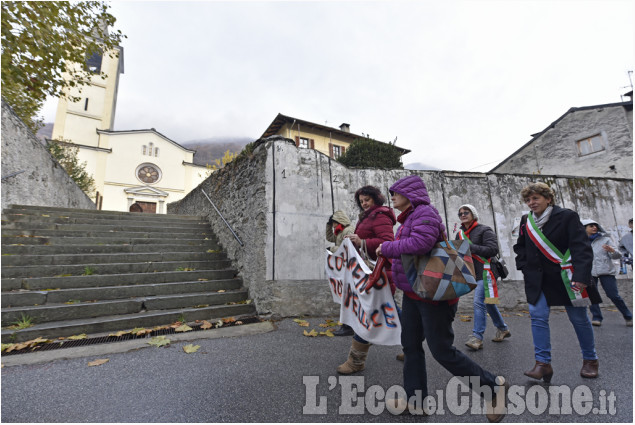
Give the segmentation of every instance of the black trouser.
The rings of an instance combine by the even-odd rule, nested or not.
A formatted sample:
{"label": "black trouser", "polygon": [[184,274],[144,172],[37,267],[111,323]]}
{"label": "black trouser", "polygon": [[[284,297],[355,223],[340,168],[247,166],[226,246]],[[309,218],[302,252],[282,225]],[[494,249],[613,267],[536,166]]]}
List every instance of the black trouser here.
{"label": "black trouser", "polygon": [[480,385],[490,387],[493,393],[495,386],[495,376],[482,368],[463,353],[453,346],[454,336],[452,325],[457,309],[457,304],[450,305],[446,302],[441,302],[437,305],[414,300],[404,295],[401,321],[402,327],[401,339],[405,354],[404,371],[404,386],[408,399],[414,395],[416,390],[422,390],[422,397],[428,396],[425,355],[422,344],[425,339],[434,359],[455,376],[460,377],[467,377],[476,376],[480,377]]}

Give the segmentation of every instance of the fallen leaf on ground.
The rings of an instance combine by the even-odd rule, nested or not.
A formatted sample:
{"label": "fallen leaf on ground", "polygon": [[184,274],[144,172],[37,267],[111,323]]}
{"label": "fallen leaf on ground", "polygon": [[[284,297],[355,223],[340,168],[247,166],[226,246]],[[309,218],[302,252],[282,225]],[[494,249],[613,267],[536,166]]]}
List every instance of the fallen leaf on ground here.
{"label": "fallen leaf on ground", "polygon": [[88,366],[99,366],[104,364],[108,362],[110,360],[108,359],[98,359],[94,361],[88,363]]}
{"label": "fallen leaf on ground", "polygon": [[232,323],[236,321],[237,320],[233,317],[228,317],[230,318],[224,318],[222,319],[224,323]]}
{"label": "fallen leaf on ground", "polygon": [[114,337],[120,337],[129,333],[129,331],[120,331],[113,334],[109,334],[109,336]]}
{"label": "fallen leaf on ground", "polygon": [[67,339],[74,340],[80,340],[88,338],[86,334],[81,334],[79,335],[74,335],[67,338]]}
{"label": "fallen leaf on ground", "polygon": [[305,331],[303,331],[304,336],[313,337],[314,337],[318,336],[318,332],[313,329],[309,332]]}
{"label": "fallen leaf on ground", "polygon": [[235,324],[237,325],[241,325],[244,323],[241,321],[236,321]]}
{"label": "fallen leaf on ground", "polygon": [[192,329],[192,328],[185,324],[175,329],[176,332],[184,332],[191,331]]}
{"label": "fallen leaf on ground", "polygon": [[157,347],[165,346],[170,345],[170,340],[168,339],[164,336],[156,336],[158,337],[151,338],[149,342],[148,343],[149,345],[153,345]]}
{"label": "fallen leaf on ground", "polygon": [[225,290],[218,290],[217,292],[219,293],[223,293],[227,291]]}
{"label": "fallen leaf on ground", "polygon": [[293,319],[299,326],[303,327],[307,327],[309,326],[309,322],[301,319]]}
{"label": "fallen leaf on ground", "polygon": [[213,327],[213,326],[210,322],[206,321],[203,321],[203,323],[200,328],[203,329],[209,329]]}
{"label": "fallen leaf on ground", "polygon": [[320,332],[320,335],[324,335],[328,337],[334,337],[334,334],[329,330],[328,330],[324,332]]}
{"label": "fallen leaf on ground", "polygon": [[188,354],[196,352],[200,347],[201,346],[197,345],[188,344],[183,347],[184,352],[188,353]]}

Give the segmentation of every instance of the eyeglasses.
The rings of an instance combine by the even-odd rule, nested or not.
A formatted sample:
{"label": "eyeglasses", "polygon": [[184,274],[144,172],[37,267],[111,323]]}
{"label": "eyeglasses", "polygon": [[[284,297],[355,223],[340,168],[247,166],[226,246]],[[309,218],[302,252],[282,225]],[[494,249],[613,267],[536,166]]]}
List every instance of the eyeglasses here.
{"label": "eyeglasses", "polygon": [[467,216],[471,213],[468,211],[463,211],[465,212],[460,212],[458,213],[458,217],[465,216]]}

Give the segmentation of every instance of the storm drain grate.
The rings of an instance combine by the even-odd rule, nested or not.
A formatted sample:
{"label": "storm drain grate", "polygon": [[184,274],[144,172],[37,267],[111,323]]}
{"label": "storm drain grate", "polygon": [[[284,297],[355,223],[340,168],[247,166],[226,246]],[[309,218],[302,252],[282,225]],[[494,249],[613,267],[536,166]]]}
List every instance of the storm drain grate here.
{"label": "storm drain grate", "polygon": [[[168,335],[184,332],[178,332],[173,328],[154,330],[150,333],[140,336],[129,334],[118,336],[110,336],[90,338],[78,340],[70,340],[56,341],[38,345],[34,347],[2,353],[2,356],[6,356],[36,352],[78,347],[101,344],[127,341],[137,339],[149,339],[153,337]],[[223,324],[222,328],[245,325],[246,324],[257,323],[262,320],[257,317],[246,317],[233,322]],[[189,326],[193,329],[187,333],[205,330],[209,329],[201,329],[202,323],[197,323]],[[241,324],[236,324],[236,322],[241,322]]]}

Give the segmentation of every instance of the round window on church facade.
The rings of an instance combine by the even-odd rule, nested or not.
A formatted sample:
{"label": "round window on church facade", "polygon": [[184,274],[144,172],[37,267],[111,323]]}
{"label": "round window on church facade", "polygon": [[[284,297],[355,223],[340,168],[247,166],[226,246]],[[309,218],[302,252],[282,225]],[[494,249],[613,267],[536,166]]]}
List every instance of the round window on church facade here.
{"label": "round window on church facade", "polygon": [[161,171],[155,164],[142,164],[138,166],[136,171],[136,175],[139,180],[144,183],[149,184],[155,183],[160,180],[161,176]]}

